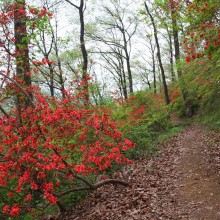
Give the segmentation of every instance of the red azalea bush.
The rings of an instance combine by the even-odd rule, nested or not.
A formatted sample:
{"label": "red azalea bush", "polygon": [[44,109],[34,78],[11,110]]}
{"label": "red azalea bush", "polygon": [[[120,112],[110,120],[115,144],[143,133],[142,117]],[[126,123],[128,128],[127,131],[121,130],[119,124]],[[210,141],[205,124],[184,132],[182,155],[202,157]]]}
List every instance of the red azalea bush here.
{"label": "red azalea bush", "polygon": [[[125,151],[134,146],[132,142],[127,139],[122,139],[122,133],[117,130],[115,124],[110,120],[110,116],[103,111],[99,110],[95,107],[86,108],[71,95],[66,95],[65,100],[59,100],[36,93],[35,98],[34,107],[30,107],[23,111],[20,125],[16,117],[3,117],[0,121],[0,184],[1,190],[6,198],[1,202],[2,213],[13,216],[32,210],[40,204],[46,204],[45,200],[52,204],[57,204],[61,208],[60,197],[69,193],[80,190],[93,190],[105,184],[112,183],[120,183],[126,185],[124,181],[110,180],[102,181],[96,184],[90,183],[86,177],[91,174],[97,174],[109,168],[113,162],[118,163],[128,163],[132,162],[123,155]],[[84,184],[79,187],[79,181]]]}
{"label": "red azalea bush", "polygon": [[188,63],[196,59],[207,55],[210,60],[212,58],[212,54],[216,52],[220,45],[220,30],[219,23],[217,19],[219,10],[219,6],[217,5],[215,0],[210,0],[210,2],[199,2],[195,1],[187,5],[186,10],[190,24],[190,27],[186,33],[185,37],[182,44],[184,51],[186,54],[186,62]]}
{"label": "red azalea bush", "polygon": [[[94,190],[106,184],[113,183],[117,183],[127,185],[124,181],[112,179],[106,179],[96,183],[87,177],[94,175],[98,175],[107,169],[111,167],[112,163],[128,163],[132,162],[123,155],[125,151],[134,146],[132,142],[127,139],[123,139],[122,133],[117,130],[106,111],[84,104],[83,97],[85,97],[85,93],[82,89],[85,82],[79,82],[78,94],[73,95],[66,93],[63,100],[42,95],[39,91],[29,88],[24,78],[31,75],[30,71],[12,77],[9,68],[6,72],[1,70],[0,75],[3,76],[4,86],[2,88],[1,103],[4,99],[13,97],[17,99],[16,108],[12,117],[5,112],[5,116],[1,117],[0,122],[0,203],[1,216],[7,215],[15,216],[24,214],[28,212],[41,212],[50,204],[57,204],[61,211],[64,209],[59,198],[67,194],[82,190]],[[24,40],[29,44],[33,33],[46,26],[47,20],[53,15],[43,7],[42,9],[30,7],[23,1],[15,4],[11,4],[5,5],[4,10],[0,15],[0,24],[5,40],[1,41],[0,46],[8,58],[8,62],[13,62],[18,59],[25,63],[25,55],[28,49],[21,46],[16,49],[16,43],[14,30],[10,28],[14,21],[25,21],[22,27],[23,35],[27,37]],[[43,58],[42,61],[32,61],[33,66],[40,66],[49,64],[53,64],[50,60]],[[11,52],[6,48],[10,44]],[[33,69],[33,72],[37,73],[37,69]],[[21,64],[20,69],[25,68]]]}

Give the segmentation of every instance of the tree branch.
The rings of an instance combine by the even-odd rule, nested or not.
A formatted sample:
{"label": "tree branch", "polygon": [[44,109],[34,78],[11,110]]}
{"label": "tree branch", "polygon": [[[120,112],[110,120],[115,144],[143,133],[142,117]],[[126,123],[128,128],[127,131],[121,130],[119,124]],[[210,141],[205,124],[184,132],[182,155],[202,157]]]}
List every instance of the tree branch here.
{"label": "tree branch", "polygon": [[126,182],[122,180],[112,179],[108,179],[101,181],[93,185],[91,183],[91,187],[81,187],[70,189],[58,194],[58,195],[56,196],[61,197],[72,192],[80,191],[89,190],[95,190],[105,185],[112,184],[118,184],[126,186],[128,186],[130,185]]}
{"label": "tree branch", "polygon": [[67,2],[71,5],[78,9],[79,11],[79,6],[75,5],[75,4],[68,0],[64,0]]}
{"label": "tree branch", "polygon": [[0,104],[0,109],[3,114],[8,118],[10,117],[8,113],[4,110],[4,109]]}
{"label": "tree branch", "polygon": [[28,99],[28,100],[33,108],[35,108],[35,106],[31,98],[28,93],[23,89],[25,88],[22,88],[22,86],[16,82],[16,81],[12,79],[8,76],[0,72],[0,76],[1,75],[9,80],[18,87],[21,91]]}

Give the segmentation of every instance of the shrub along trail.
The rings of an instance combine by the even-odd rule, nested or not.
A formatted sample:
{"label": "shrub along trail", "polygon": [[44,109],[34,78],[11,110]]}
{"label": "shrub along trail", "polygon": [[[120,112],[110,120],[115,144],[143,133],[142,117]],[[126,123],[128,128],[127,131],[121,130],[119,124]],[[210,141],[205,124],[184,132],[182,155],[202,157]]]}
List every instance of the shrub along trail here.
{"label": "shrub along trail", "polygon": [[130,187],[114,186],[111,185],[101,188],[82,201],[72,210],[64,215],[58,217],[55,219],[96,220],[134,220],[157,219],[203,219],[214,220],[220,219],[220,133],[206,130],[199,126],[189,126],[183,131],[160,145],[160,151],[155,157],[144,159],[140,159],[133,164],[124,168],[122,172],[115,173],[114,176],[119,178],[123,175],[130,182]]}

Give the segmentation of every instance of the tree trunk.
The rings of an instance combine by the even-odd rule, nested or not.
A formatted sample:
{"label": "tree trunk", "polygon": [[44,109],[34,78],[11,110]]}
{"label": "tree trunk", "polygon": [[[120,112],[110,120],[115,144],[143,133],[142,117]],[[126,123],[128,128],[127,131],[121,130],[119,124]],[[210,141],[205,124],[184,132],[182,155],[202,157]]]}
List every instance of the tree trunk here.
{"label": "tree trunk", "polygon": [[130,64],[130,56],[128,50],[127,40],[126,39],[125,32],[123,29],[123,34],[124,48],[126,60],[128,74],[129,88],[130,93],[133,93],[133,80]]}
{"label": "tree trunk", "polygon": [[51,96],[54,96],[55,92],[54,94],[54,72],[51,64],[48,64],[50,73],[50,81],[49,85]]}
{"label": "tree trunk", "polygon": [[177,66],[177,72],[183,97],[186,111],[186,115],[190,117],[193,116],[194,113],[192,105],[190,99],[187,97],[189,97],[187,89],[183,77],[182,79],[182,74],[181,70],[178,65],[180,58],[180,50],[178,34],[178,28],[176,16],[176,10],[174,5],[171,5],[171,15],[173,32],[174,46],[175,54],[174,54]]}
{"label": "tree trunk", "polygon": [[29,55],[29,50],[28,45],[29,41],[27,33],[26,22],[25,3],[26,5],[25,0],[16,0],[15,3],[16,5],[14,11],[14,26],[15,44],[16,56],[15,54],[16,62],[16,70],[17,76],[21,79],[23,79],[26,86],[30,86],[31,84],[30,70]]}
{"label": "tree trunk", "polygon": [[[15,50],[16,74],[17,80],[22,81],[22,82],[23,83],[19,82],[23,87],[28,88],[31,86],[30,66],[29,59],[29,50],[28,45],[29,41],[27,33],[26,20],[25,3],[26,5],[25,0],[15,0],[14,4],[14,28],[15,46]],[[28,107],[30,106],[30,101],[23,94],[19,93],[16,96],[16,106],[19,113],[18,115],[20,123],[22,124],[21,115],[23,107],[27,108]],[[32,93],[28,92],[29,96],[32,97]]]}
{"label": "tree trunk", "polygon": [[172,35],[170,34],[168,28],[167,30],[169,41],[169,45],[170,59],[170,66],[171,76],[172,82],[175,82],[175,75],[174,68],[173,53],[173,48],[172,39]]}
{"label": "tree trunk", "polygon": [[84,40],[85,32],[84,15],[84,0],[81,0],[80,3],[79,9],[80,23],[80,42],[81,50],[83,58],[82,73],[82,78],[84,81],[84,88],[83,88],[85,93],[85,97],[84,97],[87,104],[88,104],[89,100],[89,89],[87,75],[89,74],[87,73],[88,67],[88,56],[87,51],[85,45],[85,38]]}
{"label": "tree trunk", "polygon": [[68,0],[64,0],[67,2],[71,5],[77,9],[78,9],[79,13],[80,23],[80,46],[82,54],[83,59],[82,70],[82,80],[84,81],[83,86],[84,97],[85,105],[88,105],[89,99],[89,91],[88,76],[88,72],[87,74],[88,68],[88,56],[87,51],[85,45],[85,31],[84,16],[85,4],[84,0],[80,0],[80,6],[75,5],[75,4]]}
{"label": "tree trunk", "polygon": [[122,79],[122,84],[124,99],[127,99],[128,97],[127,87],[126,76],[124,66],[124,62],[122,54],[122,53],[121,51],[121,56],[118,57],[120,64],[120,68]]}
{"label": "tree trunk", "polygon": [[154,90],[154,91],[155,96],[157,92],[156,83],[156,69],[155,60],[155,56],[153,59],[153,76]]}
{"label": "tree trunk", "polygon": [[155,54],[155,50],[153,46],[152,40],[150,38],[150,45],[152,56],[152,63],[153,67],[152,65],[153,69],[152,68],[153,76],[153,84],[154,90],[154,94],[155,96],[157,92],[156,83],[157,83],[156,76],[156,69]]}
{"label": "tree trunk", "polygon": [[163,86],[164,90],[165,99],[167,106],[170,102],[169,96],[168,92],[168,89],[166,81],[165,73],[162,62],[160,48],[159,42],[157,34],[157,30],[153,17],[150,12],[146,3],[145,1],[145,7],[148,14],[150,18],[151,22],[153,26],[154,36],[157,48],[157,54],[159,65],[161,72]]}
{"label": "tree trunk", "polygon": [[[66,96],[64,90],[65,92],[65,89],[63,75],[62,66],[61,61],[59,56],[58,41],[57,43],[58,39],[57,31],[58,29],[57,24],[57,20],[56,22],[55,31],[52,26],[51,24],[51,27],[52,37],[54,40],[54,48],[57,61],[57,62],[59,73],[55,74],[58,76],[59,80],[60,89],[63,100]],[[54,70],[53,73],[54,75]]]}

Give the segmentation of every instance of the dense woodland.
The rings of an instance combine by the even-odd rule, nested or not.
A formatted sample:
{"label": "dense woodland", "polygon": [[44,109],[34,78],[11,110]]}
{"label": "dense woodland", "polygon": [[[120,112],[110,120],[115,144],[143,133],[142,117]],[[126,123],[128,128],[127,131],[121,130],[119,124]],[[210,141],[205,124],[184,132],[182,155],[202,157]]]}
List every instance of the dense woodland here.
{"label": "dense woodland", "polygon": [[142,156],[146,157],[155,153],[158,141],[162,135],[170,135],[180,130],[171,119],[178,116],[188,123],[202,123],[216,128],[220,127],[220,3],[216,0],[150,0],[146,1],[122,0],[39,0],[35,1],[21,0],[7,1],[0,1],[0,63],[0,219],[38,219],[49,214],[63,213],[72,206],[89,191],[93,191],[103,186],[111,184],[126,186],[130,183],[122,178],[109,177],[112,172]]}

